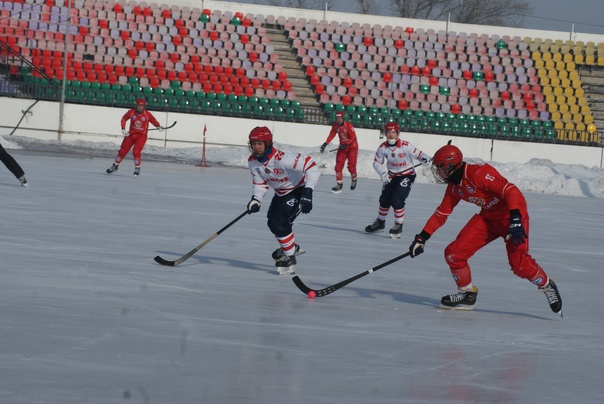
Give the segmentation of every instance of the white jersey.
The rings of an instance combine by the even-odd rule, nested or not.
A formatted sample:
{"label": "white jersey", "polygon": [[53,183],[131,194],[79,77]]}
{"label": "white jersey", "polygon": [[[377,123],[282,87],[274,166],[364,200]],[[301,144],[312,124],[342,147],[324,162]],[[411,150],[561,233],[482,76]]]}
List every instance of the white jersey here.
{"label": "white jersey", "polygon": [[[408,142],[399,138],[396,144],[392,146],[386,141],[381,144],[378,148],[375,155],[373,166],[382,179],[385,173],[391,178],[396,176],[411,175],[415,174],[415,170],[413,160],[430,159],[430,157]],[[386,167],[383,166],[386,161]]]}
{"label": "white jersey", "polygon": [[316,163],[311,157],[296,153],[277,150],[274,147],[267,161],[263,163],[259,161],[253,155],[249,157],[248,164],[253,180],[253,197],[261,202],[269,187],[274,189],[276,195],[282,196],[301,186],[313,189],[316,185],[320,176],[320,170]]}

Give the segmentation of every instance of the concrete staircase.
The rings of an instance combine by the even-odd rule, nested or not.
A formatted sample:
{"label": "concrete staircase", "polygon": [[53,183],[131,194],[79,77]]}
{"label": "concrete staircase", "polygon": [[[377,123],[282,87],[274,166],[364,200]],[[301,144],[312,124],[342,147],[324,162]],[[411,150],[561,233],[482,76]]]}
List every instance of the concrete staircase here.
{"label": "concrete staircase", "polygon": [[324,121],[324,114],[317,99],[310,86],[310,84],[305,75],[304,69],[298,60],[295,51],[290,45],[285,31],[277,25],[265,24],[266,34],[270,39],[270,43],[279,57],[279,61],[283,66],[283,71],[287,73],[288,80],[292,83],[292,88],[295,92],[296,98],[300,103],[305,112],[305,116],[311,118],[310,121]]}

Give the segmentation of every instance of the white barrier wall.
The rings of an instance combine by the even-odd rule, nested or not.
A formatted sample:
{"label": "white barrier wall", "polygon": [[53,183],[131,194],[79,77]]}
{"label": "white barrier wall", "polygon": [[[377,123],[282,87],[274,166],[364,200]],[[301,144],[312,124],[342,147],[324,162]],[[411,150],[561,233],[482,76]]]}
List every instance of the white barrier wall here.
{"label": "white barrier wall", "polygon": [[[0,108],[3,118],[0,122],[0,135],[7,136],[18,125],[26,110],[34,104],[13,135],[47,140],[105,142],[121,143],[120,121],[126,109],[66,104],[64,110],[64,132],[59,135],[59,103],[0,97]],[[207,126],[206,139],[207,146],[226,145],[246,146],[248,133],[254,126],[268,126],[274,134],[276,142],[303,147],[318,147],[325,141],[330,129],[328,125],[314,125],[201,115],[153,112],[157,119],[166,127],[177,120],[177,126],[164,132],[150,131],[148,145],[172,148],[199,147],[203,139],[203,128]],[[461,149],[466,157],[505,163],[510,162],[525,163],[534,158],[547,159],[559,164],[575,164],[603,168],[603,148],[494,140],[415,133],[403,133],[402,137],[431,155],[450,139]],[[381,141],[378,130],[357,129],[360,148],[374,151]]]}

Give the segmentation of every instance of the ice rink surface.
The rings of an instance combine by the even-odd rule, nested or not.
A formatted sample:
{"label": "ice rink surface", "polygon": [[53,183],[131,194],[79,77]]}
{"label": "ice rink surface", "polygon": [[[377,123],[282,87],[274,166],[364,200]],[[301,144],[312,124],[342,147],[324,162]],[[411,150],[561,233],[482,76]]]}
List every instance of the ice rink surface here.
{"label": "ice rink surface", "polygon": [[[471,258],[474,282],[480,291],[474,312],[448,312],[436,308],[442,296],[456,291],[442,252],[477,208],[462,202],[444,227],[431,238],[422,257],[402,259],[325,297],[309,299],[296,288],[289,276],[277,276],[270,254],[278,245],[265,224],[270,191],[259,213],[244,217],[179,267],[162,267],[152,260],[157,254],[172,261],[194,248],[243,212],[251,195],[251,178],[247,169],[144,161],[140,178],[132,178],[132,160],[125,161],[116,174],[104,175],[112,159],[77,154],[13,152],[27,174],[30,186],[23,189],[7,170],[0,176],[2,231],[0,235],[0,402],[15,404],[169,403],[328,404],[401,403],[604,403],[604,315],[600,307],[604,294],[604,199],[525,193],[531,216],[531,254],[557,283],[562,294],[564,319],[550,311],[544,296],[536,287],[510,273],[502,240],[497,240]],[[394,241],[385,233],[365,235],[362,230],[376,218],[380,181],[360,178],[357,190],[350,191],[347,177],[343,194],[333,195],[334,176],[323,175],[315,191],[313,212],[299,217],[294,224],[296,240],[307,252],[298,257],[297,273],[307,285],[319,289],[357,274],[403,253],[443,197],[444,185],[415,184],[407,203],[403,238]],[[386,230],[393,224],[391,212]]]}

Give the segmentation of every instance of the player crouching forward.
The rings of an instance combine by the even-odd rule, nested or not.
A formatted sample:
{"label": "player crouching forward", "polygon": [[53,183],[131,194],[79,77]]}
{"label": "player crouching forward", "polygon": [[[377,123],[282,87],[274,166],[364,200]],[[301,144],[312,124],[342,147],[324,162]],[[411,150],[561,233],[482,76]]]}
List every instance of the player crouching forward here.
{"label": "player crouching forward", "polygon": [[385,227],[385,221],[392,206],[394,213],[394,225],[390,230],[390,238],[401,238],[405,211],[405,202],[410,193],[412,185],[416,177],[416,172],[413,163],[414,158],[427,166],[431,160],[429,156],[405,140],[399,139],[400,127],[396,122],[389,122],[385,127],[387,141],[383,142],[377,149],[374,160],[373,167],[380,176],[383,183],[382,190],[379,200],[378,216],[374,222],[365,228],[365,233],[374,233],[383,231]]}
{"label": "player crouching forward", "polygon": [[248,214],[258,212],[262,201],[269,188],[273,188],[275,192],[267,213],[268,220],[267,225],[278,241],[280,246],[272,255],[279,274],[284,275],[295,274],[296,256],[305,252],[296,244],[292,226],[295,219],[301,213],[308,214],[312,209],[312,202],[313,190],[317,183],[320,176],[320,170],[312,158],[301,154],[278,150],[273,147],[273,135],[267,127],[256,127],[249,133],[249,147],[252,154],[247,161],[253,179],[253,195],[247,206]]}
{"label": "player crouching forward", "polygon": [[471,310],[476,301],[478,290],[472,283],[471,273],[468,261],[477,251],[498,238],[504,238],[509,264],[514,274],[533,283],[544,293],[552,311],[562,315],[562,301],[556,285],[530,255],[528,241],[529,219],[526,201],[521,191],[500,174],[495,168],[488,164],[469,164],[463,161],[463,156],[460,150],[452,145],[446,145],[436,152],[432,161],[432,171],[436,182],[448,184],[442,201],[408,249],[412,258],[422,253],[426,242],[446,221],[453,210],[461,200],[476,204],[481,208],[479,213],[473,216],[460,232],[456,239],[445,248],[444,256],[459,290],[456,294],[444,296],[441,300],[441,307],[452,309]]}

